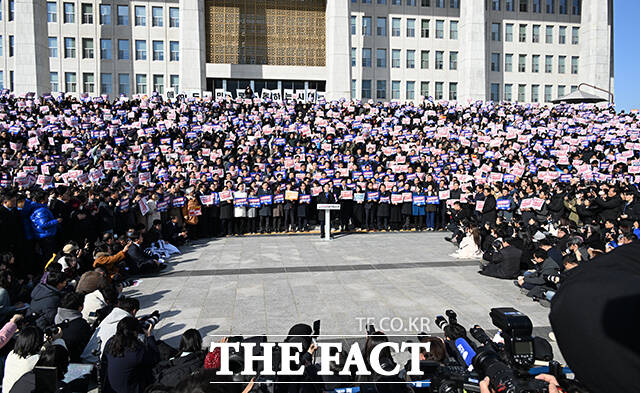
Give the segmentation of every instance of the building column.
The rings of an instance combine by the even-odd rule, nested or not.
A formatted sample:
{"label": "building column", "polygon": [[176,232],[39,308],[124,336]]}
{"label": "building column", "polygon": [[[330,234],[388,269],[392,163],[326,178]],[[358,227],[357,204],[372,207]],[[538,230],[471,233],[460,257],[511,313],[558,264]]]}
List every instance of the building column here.
{"label": "building column", "polygon": [[[580,55],[578,67],[579,82],[590,84],[613,93],[614,89],[614,62],[613,19],[613,0],[593,0],[582,2],[582,11],[580,29]],[[588,92],[608,99],[605,93],[587,88]]]}
{"label": "building column", "polygon": [[195,93],[202,96],[202,92],[206,89],[206,76],[205,72],[206,56],[205,19],[205,0],[180,0],[179,4],[180,10],[180,61],[179,92],[188,94],[190,96]]}
{"label": "building column", "polygon": [[327,0],[326,14],[326,100],[329,101],[344,98],[348,100],[351,99],[351,74],[350,51],[351,44],[350,25],[350,12],[349,10],[350,0]]}
{"label": "building column", "polygon": [[462,1],[460,5],[460,66],[459,97],[458,101],[464,104],[467,100],[474,101],[487,99],[487,69],[486,50],[487,44],[486,40],[485,1]]}
{"label": "building column", "polygon": [[[15,4],[14,67],[14,89],[17,94],[33,92],[39,95],[50,92],[50,77],[48,47],[47,16],[46,2],[37,0],[15,0]],[[77,74],[77,82],[80,83],[80,76]],[[59,78],[59,83],[64,81]],[[9,53],[7,48],[5,55]]]}

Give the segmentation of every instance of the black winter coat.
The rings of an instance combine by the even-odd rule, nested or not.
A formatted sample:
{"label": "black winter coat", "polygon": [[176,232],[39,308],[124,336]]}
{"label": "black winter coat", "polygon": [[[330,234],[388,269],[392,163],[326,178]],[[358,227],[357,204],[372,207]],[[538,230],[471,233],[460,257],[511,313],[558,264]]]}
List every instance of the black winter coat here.
{"label": "black winter coat", "polygon": [[522,251],[514,246],[510,245],[494,254],[490,264],[485,267],[481,272],[481,274],[493,277],[505,279],[513,279],[518,277],[520,270],[520,262]]}
{"label": "black winter coat", "polygon": [[60,301],[62,293],[55,288],[47,284],[39,283],[34,288],[31,293],[31,300],[29,314],[34,313],[38,315],[38,319],[36,320],[36,324],[41,330],[48,326],[53,325]]}
{"label": "black winter coat", "polygon": [[204,364],[205,352],[198,352],[196,353],[191,353],[187,355],[160,362],[156,366],[153,370],[153,377],[155,382],[168,387],[175,387],[181,381],[190,375],[194,372],[203,368]]}
{"label": "black winter coat", "polygon": [[489,196],[485,198],[483,207],[482,212],[481,225],[487,224],[494,225],[496,221],[497,215],[496,204],[496,200],[493,195],[489,195]]}

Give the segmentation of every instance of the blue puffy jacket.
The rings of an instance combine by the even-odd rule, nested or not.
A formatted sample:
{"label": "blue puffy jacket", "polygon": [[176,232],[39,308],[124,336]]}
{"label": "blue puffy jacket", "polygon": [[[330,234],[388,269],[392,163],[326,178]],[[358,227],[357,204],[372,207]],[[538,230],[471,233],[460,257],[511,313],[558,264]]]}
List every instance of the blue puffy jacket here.
{"label": "blue puffy jacket", "polygon": [[27,199],[22,209],[19,209],[20,216],[22,221],[25,238],[28,240],[34,239],[34,232],[33,227],[31,221],[31,216],[34,210],[38,205],[34,202]]}
{"label": "blue puffy jacket", "polygon": [[40,239],[55,236],[57,229],[58,221],[54,217],[52,212],[48,209],[46,205],[36,203],[32,214],[31,215],[31,222],[35,239]]}

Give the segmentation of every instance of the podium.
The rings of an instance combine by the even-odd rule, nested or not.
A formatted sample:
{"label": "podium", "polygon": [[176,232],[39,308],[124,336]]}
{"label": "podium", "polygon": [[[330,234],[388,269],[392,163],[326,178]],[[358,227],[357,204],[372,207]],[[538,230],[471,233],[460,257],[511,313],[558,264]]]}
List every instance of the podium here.
{"label": "podium", "polygon": [[318,210],[324,210],[325,218],[324,222],[325,228],[325,235],[323,239],[327,241],[331,240],[330,234],[331,228],[331,219],[330,212],[333,210],[340,210],[340,204],[318,204],[317,207]]}

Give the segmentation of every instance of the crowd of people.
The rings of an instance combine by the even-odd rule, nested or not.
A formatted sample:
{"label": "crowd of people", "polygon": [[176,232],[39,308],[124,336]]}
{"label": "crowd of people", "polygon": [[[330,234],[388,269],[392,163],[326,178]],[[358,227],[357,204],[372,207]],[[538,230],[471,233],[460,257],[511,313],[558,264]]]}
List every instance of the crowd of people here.
{"label": "crowd of people", "polygon": [[[135,392],[163,378],[150,375],[134,382],[120,376],[138,370],[141,364],[205,364],[197,331],[186,333],[178,350],[153,340],[153,323],[137,320],[138,301],[118,296],[130,275],[157,273],[166,267],[164,260],[192,239],[259,233],[307,231],[325,219],[315,208],[318,203],[340,203],[332,222],[343,231],[446,230],[453,234],[445,238],[459,246],[453,257],[478,260],[481,274],[514,281],[527,295],[542,303],[550,301],[575,268],[620,246],[637,241],[640,234],[640,194],[636,185],[640,171],[640,119],[637,113],[617,113],[613,106],[519,104],[432,102],[414,104],[359,102],[276,102],[257,98],[216,100],[181,96],[168,102],[158,95],[110,100],[106,97],[17,96],[5,91],[0,94],[0,200],[0,322],[8,322],[0,332],[5,361],[3,391],[25,392],[34,384],[33,367],[59,363],[61,358],[101,365],[104,388],[118,393]],[[42,352],[43,336],[51,344]],[[145,341],[135,338],[144,330]],[[12,341],[19,324],[24,326]]]}

